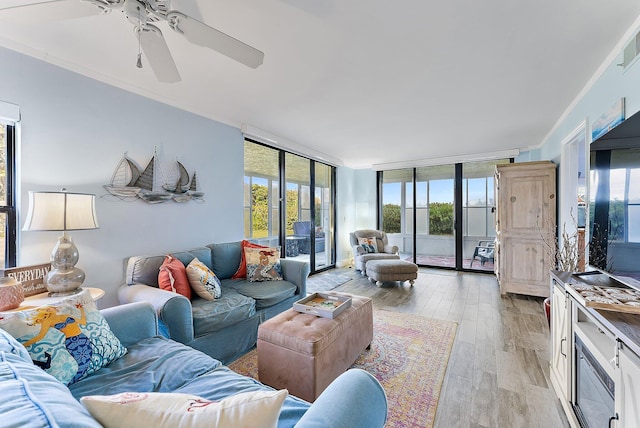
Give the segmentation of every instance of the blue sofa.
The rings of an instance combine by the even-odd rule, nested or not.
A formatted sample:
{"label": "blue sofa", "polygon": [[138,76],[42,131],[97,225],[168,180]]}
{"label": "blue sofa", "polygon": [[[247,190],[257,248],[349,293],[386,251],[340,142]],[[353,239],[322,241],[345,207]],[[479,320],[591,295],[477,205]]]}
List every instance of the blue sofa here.
{"label": "blue sofa", "polygon": [[158,276],[165,254],[130,257],[127,262],[125,284],[118,289],[119,303],[150,302],[158,314],[162,335],[195,348],[227,364],[244,353],[256,344],[258,324],[293,306],[294,302],[306,296],[306,281],[309,274],[309,264],[301,261],[282,259],[281,264],[284,280],[259,283],[251,283],[244,279],[231,279],[240,264],[242,250],[241,241],[213,244],[185,251],[171,252],[173,256],[187,265],[196,257],[214,272],[221,281],[222,297],[213,301],[208,301],[195,295],[190,300],[181,295],[160,289],[158,285]]}
{"label": "blue sofa", "polygon": [[[209,400],[220,400],[236,393],[272,389],[252,379],[233,372],[216,360],[190,347],[158,335],[155,309],[149,303],[135,303],[106,309],[102,311],[112,331],[129,351],[124,356],[78,382],[67,387],[32,363],[30,356],[24,346],[0,328],[0,389],[2,396],[0,403],[1,425],[15,427],[76,427],[88,428],[101,426],[77,400],[86,395],[109,395],[124,392],[179,392],[197,395]],[[361,428],[382,427],[386,421],[387,405],[385,393],[379,383],[369,374],[361,370],[349,370],[333,382],[312,405],[293,396],[288,396],[282,407],[277,427],[329,427]]]}

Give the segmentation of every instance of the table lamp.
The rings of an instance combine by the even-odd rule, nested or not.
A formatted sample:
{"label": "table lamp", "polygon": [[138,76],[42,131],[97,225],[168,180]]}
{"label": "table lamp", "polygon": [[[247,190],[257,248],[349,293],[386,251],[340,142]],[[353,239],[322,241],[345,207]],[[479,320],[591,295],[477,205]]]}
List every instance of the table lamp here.
{"label": "table lamp", "polygon": [[63,231],[51,254],[51,269],[44,281],[50,296],[62,296],[78,293],[85,278],[85,273],[74,265],[79,261],[79,252],[71,237],[66,231],[97,229],[98,225],[95,209],[95,194],[70,193],[63,189],[59,192],[29,192],[29,208],[23,230],[28,231]]}

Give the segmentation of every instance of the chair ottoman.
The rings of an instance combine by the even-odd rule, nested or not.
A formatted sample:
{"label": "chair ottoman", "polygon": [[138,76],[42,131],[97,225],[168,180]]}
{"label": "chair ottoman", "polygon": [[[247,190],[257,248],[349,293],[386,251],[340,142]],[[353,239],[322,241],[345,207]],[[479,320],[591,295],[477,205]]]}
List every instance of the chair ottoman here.
{"label": "chair ottoman", "polygon": [[381,286],[386,281],[410,281],[410,285],[412,286],[417,278],[418,267],[416,264],[403,260],[371,260],[366,263],[366,272],[371,282],[375,281],[377,286]]}
{"label": "chair ottoman", "polygon": [[[278,389],[287,388],[291,394],[310,402],[314,401],[331,382],[350,367],[364,350],[370,346],[373,338],[373,319],[371,299],[362,296],[349,295],[352,299],[352,305],[334,319],[324,318],[309,314],[304,314],[290,309],[262,323],[258,330],[257,350],[258,354],[258,376],[261,382]],[[343,295],[344,293],[329,293]]]}

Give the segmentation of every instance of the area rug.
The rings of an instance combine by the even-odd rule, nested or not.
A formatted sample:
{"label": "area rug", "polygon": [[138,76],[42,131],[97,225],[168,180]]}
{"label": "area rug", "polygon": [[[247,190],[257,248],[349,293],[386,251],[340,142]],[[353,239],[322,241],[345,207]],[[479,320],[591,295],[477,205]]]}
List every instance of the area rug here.
{"label": "area rug", "polygon": [[[386,392],[389,410],[386,428],[418,428],[433,427],[440,393],[457,328],[457,323],[426,318],[421,316],[381,310],[375,310],[374,315],[374,337],[371,349],[364,352],[352,367],[364,369],[372,374],[380,381]],[[241,374],[258,379],[257,353],[255,349],[229,365],[231,369]]]}
{"label": "area rug", "polygon": [[332,290],[337,287],[351,280],[352,278],[346,275],[335,273],[330,272],[328,273],[323,273],[310,276],[307,280],[307,293],[323,292]]}

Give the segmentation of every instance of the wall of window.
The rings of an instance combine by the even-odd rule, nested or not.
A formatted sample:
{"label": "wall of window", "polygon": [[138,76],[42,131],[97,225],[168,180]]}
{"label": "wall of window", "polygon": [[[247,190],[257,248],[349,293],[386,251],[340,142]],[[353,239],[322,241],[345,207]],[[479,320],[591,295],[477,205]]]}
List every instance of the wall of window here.
{"label": "wall of window", "polygon": [[474,256],[479,250],[491,244],[495,236],[494,217],[494,178],[495,164],[510,161],[502,160],[422,167],[379,172],[380,226],[388,234],[390,243],[398,246],[402,257],[422,265],[429,266],[493,271],[493,264]]}
{"label": "wall of window", "polygon": [[245,140],[244,215],[244,226],[245,238],[262,244],[282,246],[282,256],[309,261],[313,272],[335,265],[334,223],[335,219],[335,167],[252,141]]}

